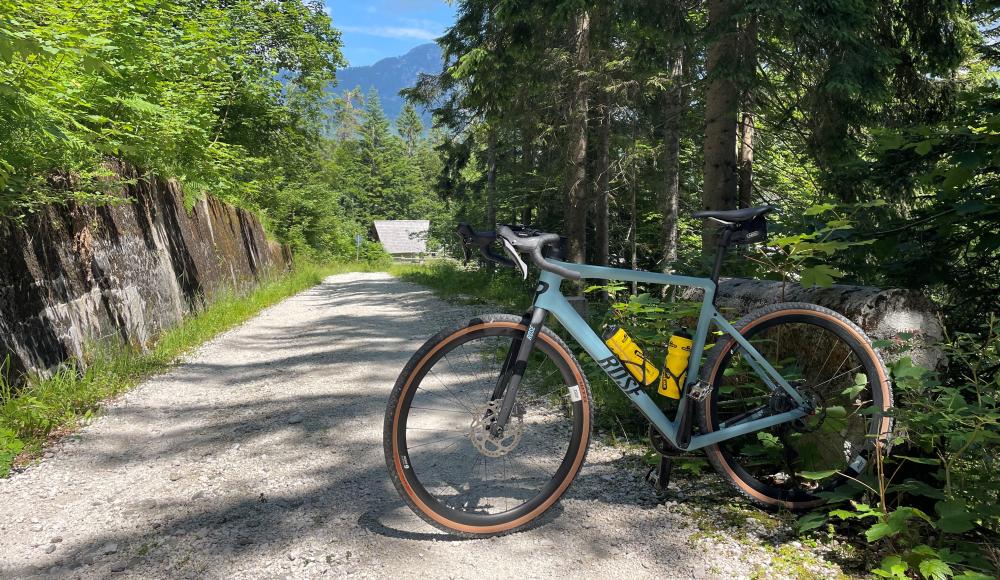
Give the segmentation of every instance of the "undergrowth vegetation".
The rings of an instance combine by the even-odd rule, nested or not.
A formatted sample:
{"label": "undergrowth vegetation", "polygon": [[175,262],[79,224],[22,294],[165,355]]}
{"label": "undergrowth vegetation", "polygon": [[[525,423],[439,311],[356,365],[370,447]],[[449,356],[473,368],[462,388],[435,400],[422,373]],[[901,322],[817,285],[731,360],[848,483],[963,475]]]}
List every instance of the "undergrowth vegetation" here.
{"label": "undergrowth vegetation", "polygon": [[890,451],[879,457],[875,470],[857,478],[854,488],[840,489],[830,495],[831,505],[800,518],[799,525],[803,532],[827,526],[865,540],[879,564],[872,572],[879,577],[981,580],[994,577],[1000,566],[1000,484],[996,477],[999,457],[997,444],[1000,440],[1000,320],[993,314],[978,332],[954,333],[941,346],[949,361],[948,369],[940,372],[916,366],[905,356],[891,366],[896,393],[895,429]]}
{"label": "undergrowth vegetation", "polygon": [[446,299],[456,299],[477,302],[485,301],[497,304],[510,312],[522,313],[532,304],[533,282],[522,281],[510,271],[505,269],[474,268],[470,269],[451,261],[442,260],[430,262],[425,265],[393,265],[389,271],[404,280],[430,288],[437,294]]}
{"label": "undergrowth vegetation", "polygon": [[19,456],[27,458],[38,452],[51,435],[67,431],[91,417],[105,400],[124,393],[152,375],[169,369],[179,357],[224,331],[248,320],[264,309],[294,294],[320,283],[327,276],[338,273],[379,269],[375,264],[340,264],[334,265],[299,262],[289,274],[274,277],[246,294],[228,290],[217,294],[209,306],[167,331],[145,350],[138,347],[113,344],[95,344],[88,349],[85,360],[69,361],[47,377],[29,376],[21,386],[15,386],[17,377],[9,377],[9,364],[0,360],[0,476],[5,476]]}

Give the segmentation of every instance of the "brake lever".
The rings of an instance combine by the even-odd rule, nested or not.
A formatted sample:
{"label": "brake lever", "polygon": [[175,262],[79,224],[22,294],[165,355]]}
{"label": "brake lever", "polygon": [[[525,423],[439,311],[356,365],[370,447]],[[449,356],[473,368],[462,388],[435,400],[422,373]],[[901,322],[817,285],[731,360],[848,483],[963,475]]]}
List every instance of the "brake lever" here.
{"label": "brake lever", "polygon": [[480,247],[480,251],[484,258],[491,262],[507,267],[515,267],[515,263],[511,260],[495,253],[489,245]]}
{"label": "brake lever", "polygon": [[478,248],[480,253],[485,260],[507,267],[516,267],[515,262],[494,252],[491,246],[496,240],[496,236],[494,232],[477,232],[468,224],[462,223],[457,226],[455,232],[463,242],[462,247],[463,253],[466,263],[471,259],[469,248],[473,244]]}
{"label": "brake lever", "polygon": [[502,243],[511,259],[511,261],[518,269],[521,272],[523,280],[527,280],[528,274],[528,269],[527,265],[520,256],[518,251],[514,247],[506,238],[500,237]]}

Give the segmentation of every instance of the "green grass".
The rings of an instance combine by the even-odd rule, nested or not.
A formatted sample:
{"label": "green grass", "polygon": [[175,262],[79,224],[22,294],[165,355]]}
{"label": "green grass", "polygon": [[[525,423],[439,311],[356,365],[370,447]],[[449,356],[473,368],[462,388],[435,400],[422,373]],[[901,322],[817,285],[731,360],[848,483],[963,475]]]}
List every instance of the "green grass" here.
{"label": "green grass", "polygon": [[488,302],[495,303],[504,311],[522,313],[530,307],[534,293],[534,282],[530,277],[528,282],[521,280],[513,271],[501,268],[491,271],[484,268],[469,271],[456,262],[440,260],[422,265],[394,265],[389,268],[390,273],[406,281],[425,286],[444,299],[462,299],[474,302]]}
{"label": "green grass", "polygon": [[98,411],[102,401],[125,392],[152,375],[168,370],[179,357],[224,331],[250,319],[262,310],[321,282],[327,275],[349,272],[385,270],[365,264],[345,264],[323,265],[301,262],[288,274],[263,283],[247,294],[224,292],[215,296],[212,304],[165,333],[145,353],[136,347],[117,344],[96,345],[89,348],[85,364],[70,360],[49,378],[29,377],[16,391],[7,374],[8,366],[0,363],[0,477],[6,476],[17,456],[30,457],[39,452],[47,439],[56,434],[68,432]]}

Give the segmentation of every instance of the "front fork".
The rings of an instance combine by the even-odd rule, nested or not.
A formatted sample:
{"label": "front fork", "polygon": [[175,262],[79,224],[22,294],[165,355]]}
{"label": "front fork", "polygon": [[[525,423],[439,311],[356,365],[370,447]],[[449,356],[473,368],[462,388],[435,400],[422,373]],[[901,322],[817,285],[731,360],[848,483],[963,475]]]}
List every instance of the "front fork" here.
{"label": "front fork", "polygon": [[517,393],[524,374],[537,337],[543,326],[549,311],[537,307],[532,310],[528,327],[524,337],[513,341],[507,354],[491,399],[491,402],[502,398],[502,403],[499,415],[490,429],[492,435],[499,436],[507,424],[516,402]]}

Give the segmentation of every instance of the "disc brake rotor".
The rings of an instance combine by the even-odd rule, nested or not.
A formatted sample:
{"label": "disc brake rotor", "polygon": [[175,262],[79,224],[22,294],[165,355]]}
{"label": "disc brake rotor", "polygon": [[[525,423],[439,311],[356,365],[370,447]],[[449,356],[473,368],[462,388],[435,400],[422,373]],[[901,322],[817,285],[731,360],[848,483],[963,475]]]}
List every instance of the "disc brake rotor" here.
{"label": "disc brake rotor", "polygon": [[479,412],[475,414],[470,427],[469,437],[471,442],[482,455],[496,458],[505,456],[517,447],[523,435],[523,414],[512,414],[503,432],[498,436],[494,436],[490,431],[492,426],[500,412],[503,400],[494,400],[482,407]]}

